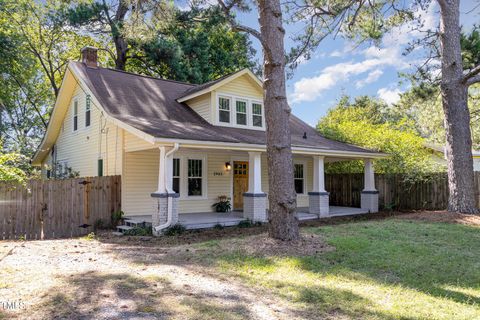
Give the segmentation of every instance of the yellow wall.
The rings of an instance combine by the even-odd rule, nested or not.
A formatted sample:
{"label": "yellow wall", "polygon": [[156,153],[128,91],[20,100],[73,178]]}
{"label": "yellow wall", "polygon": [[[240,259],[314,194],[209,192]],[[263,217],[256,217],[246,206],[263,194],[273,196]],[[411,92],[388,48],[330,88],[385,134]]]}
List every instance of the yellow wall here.
{"label": "yellow wall", "polygon": [[[151,215],[154,202],[149,194],[156,191],[158,180],[158,168],[159,152],[157,148],[143,151],[129,152],[125,153],[125,170],[123,176],[124,194],[122,208],[127,215]],[[182,159],[193,158],[206,158],[207,164],[207,172],[204,176],[207,180],[206,197],[198,198],[186,198],[184,192],[179,199],[179,213],[196,212],[212,212],[211,204],[217,202],[220,195],[232,196],[232,172],[225,171],[225,162],[240,161],[248,161],[248,154],[244,152],[227,152],[219,150],[212,150],[205,152],[184,149],[180,149],[174,156]],[[305,161],[306,195],[299,195],[297,199],[299,207],[308,207],[308,197],[306,193],[312,189],[313,181],[313,162],[311,158],[299,158],[294,159]],[[268,194],[268,175],[266,165],[266,156],[262,155],[262,190]],[[185,183],[185,179],[181,179],[181,183]]]}
{"label": "yellow wall", "polygon": [[[97,162],[99,158],[104,158],[104,175],[110,175],[121,174],[122,162],[123,138],[123,129],[119,128],[104,117],[101,113],[100,109],[91,101],[91,122],[89,127],[85,127],[86,94],[82,88],[77,84],[71,99],[68,103],[68,108],[55,144],[56,160],[59,162],[65,163],[74,171],[78,172],[81,177],[88,176],[96,176],[98,173],[98,166]],[[73,132],[73,107],[75,99],[78,101],[78,129]],[[51,154],[43,162],[44,166],[52,167],[52,159]]]}
{"label": "yellow wall", "polygon": [[216,111],[216,95],[219,93],[258,100],[262,101],[263,97],[262,88],[258,86],[258,84],[247,75],[243,75],[231,81],[209,93],[204,94],[198,97],[196,97],[186,102],[190,107],[206,120],[211,123],[216,123],[217,112]]}

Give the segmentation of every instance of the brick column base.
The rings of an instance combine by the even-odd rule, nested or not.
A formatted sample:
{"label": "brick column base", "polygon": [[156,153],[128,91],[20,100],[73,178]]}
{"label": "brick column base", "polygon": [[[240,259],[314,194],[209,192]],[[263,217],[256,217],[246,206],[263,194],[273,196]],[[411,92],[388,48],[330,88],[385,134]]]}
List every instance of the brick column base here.
{"label": "brick column base", "polygon": [[378,205],[379,199],[378,201],[379,196],[379,192],[377,191],[362,191],[361,194],[361,208],[371,213],[374,213],[379,211],[379,203]]}
{"label": "brick column base", "polygon": [[244,193],[243,196],[244,203],[243,207],[243,212],[244,218],[248,219],[254,222],[267,222],[268,220],[266,210],[266,193]]}
{"label": "brick column base", "polygon": [[309,199],[309,213],[316,214],[320,217],[328,217],[329,215],[329,193],[327,192],[310,192],[308,193]]}
{"label": "brick column base", "polygon": [[[168,206],[169,198],[171,199],[172,211],[172,219],[170,225],[174,225],[178,223],[178,203],[179,193],[152,193],[151,196],[154,201],[153,205],[152,224],[153,228],[161,225],[167,222],[168,214]],[[154,230],[153,235],[157,236],[161,235],[161,231],[156,233]]]}

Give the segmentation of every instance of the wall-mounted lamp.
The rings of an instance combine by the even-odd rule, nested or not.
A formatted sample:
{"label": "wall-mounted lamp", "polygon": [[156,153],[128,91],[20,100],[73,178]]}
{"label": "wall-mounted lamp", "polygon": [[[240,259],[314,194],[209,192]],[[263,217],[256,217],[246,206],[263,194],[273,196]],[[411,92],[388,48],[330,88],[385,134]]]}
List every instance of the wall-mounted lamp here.
{"label": "wall-mounted lamp", "polygon": [[226,171],[230,171],[231,170],[231,166],[230,162],[226,162],[225,165],[225,167]]}

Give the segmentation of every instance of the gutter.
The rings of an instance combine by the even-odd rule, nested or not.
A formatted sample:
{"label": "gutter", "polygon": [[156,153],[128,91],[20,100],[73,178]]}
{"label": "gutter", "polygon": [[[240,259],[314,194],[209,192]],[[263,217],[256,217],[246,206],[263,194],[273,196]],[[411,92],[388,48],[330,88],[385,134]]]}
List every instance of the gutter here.
{"label": "gutter", "polygon": [[[172,221],[172,206],[173,198],[169,195],[174,192],[171,188],[170,190],[169,184],[167,180],[168,179],[168,175],[166,174],[167,170],[165,170],[165,173],[164,178],[166,183],[165,183],[167,194],[167,220],[164,224],[154,227],[154,232],[159,232],[164,229],[168,228],[171,225]],[[171,150],[165,154],[165,159],[166,159],[175,152],[179,149],[180,145],[179,143],[174,143],[172,150]],[[167,163],[164,159],[164,164],[166,167]]]}

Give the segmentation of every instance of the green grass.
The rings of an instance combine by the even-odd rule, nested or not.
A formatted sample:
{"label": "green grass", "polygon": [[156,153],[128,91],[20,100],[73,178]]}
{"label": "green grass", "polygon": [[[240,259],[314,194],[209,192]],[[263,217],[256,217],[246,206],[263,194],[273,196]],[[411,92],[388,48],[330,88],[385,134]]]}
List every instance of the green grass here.
{"label": "green grass", "polygon": [[[480,319],[480,229],[463,225],[439,223],[427,223],[390,219],[381,221],[371,221],[308,229],[304,231],[324,235],[328,244],[335,247],[334,251],[307,257],[271,257],[247,255],[239,251],[209,258],[222,273],[238,277],[255,289],[260,289],[287,301],[299,309],[300,315],[308,318],[375,319]],[[215,247],[214,242],[204,247]]]}

